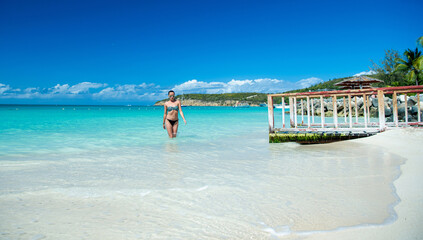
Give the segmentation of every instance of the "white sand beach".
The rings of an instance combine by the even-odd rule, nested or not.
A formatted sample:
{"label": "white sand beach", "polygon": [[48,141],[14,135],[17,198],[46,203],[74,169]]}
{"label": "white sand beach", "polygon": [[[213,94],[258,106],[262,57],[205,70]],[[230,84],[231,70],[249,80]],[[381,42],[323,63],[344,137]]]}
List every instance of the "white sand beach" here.
{"label": "white sand beach", "polygon": [[372,137],[353,140],[354,141],[376,146],[383,148],[390,152],[406,158],[406,163],[401,166],[401,175],[394,183],[396,192],[400,199],[399,204],[394,207],[398,217],[396,221],[391,224],[356,228],[344,229],[338,231],[317,233],[310,235],[308,239],[379,239],[383,240],[392,239],[423,239],[423,228],[420,226],[423,221],[423,147],[423,129],[408,128],[404,129],[389,130]]}

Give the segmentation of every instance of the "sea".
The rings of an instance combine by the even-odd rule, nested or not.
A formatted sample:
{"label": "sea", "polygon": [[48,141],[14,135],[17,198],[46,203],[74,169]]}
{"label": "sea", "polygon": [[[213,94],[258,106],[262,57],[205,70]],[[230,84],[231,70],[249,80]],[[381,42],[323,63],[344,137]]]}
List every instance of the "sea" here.
{"label": "sea", "polygon": [[[405,159],[376,147],[355,141],[347,141],[327,144],[301,145],[294,143],[268,143],[268,116],[266,107],[235,108],[231,107],[182,107],[187,125],[180,118],[178,136],[171,140],[162,126],[164,109],[158,106],[84,106],[0,105],[0,239],[295,239],[326,232],[386,225],[398,219],[394,207],[400,202],[393,183],[401,174],[400,169]],[[276,126],[281,125],[282,112],[275,112]]]}

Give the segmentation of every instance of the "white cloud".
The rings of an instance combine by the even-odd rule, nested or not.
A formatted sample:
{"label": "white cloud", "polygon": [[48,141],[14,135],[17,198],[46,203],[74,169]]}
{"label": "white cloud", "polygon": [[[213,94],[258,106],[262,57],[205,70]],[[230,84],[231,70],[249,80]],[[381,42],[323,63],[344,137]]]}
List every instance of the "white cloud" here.
{"label": "white cloud", "polygon": [[18,88],[13,88],[9,86],[11,85],[7,85],[0,83],[0,98],[13,98],[15,96],[21,95],[22,90]]}
{"label": "white cloud", "polygon": [[0,82],[0,94],[2,94],[7,91],[11,89],[9,85],[1,84]]}
{"label": "white cloud", "polygon": [[201,81],[196,81],[198,80],[194,79],[183,83],[179,85],[174,85],[173,90],[179,93],[179,92],[186,93],[184,92],[199,93],[221,93],[220,91],[224,88],[225,84],[221,82],[211,82],[209,83]]}
{"label": "white cloud", "polygon": [[83,82],[71,86],[68,84],[58,84],[53,87],[49,88],[44,88],[42,89],[33,87],[29,87],[23,90],[16,88],[12,88],[8,85],[0,84],[0,98],[14,98],[21,99],[44,98],[42,99],[51,98],[72,98],[78,95],[82,94],[81,98],[86,95],[91,95],[90,90],[91,89],[101,88],[107,86],[107,84],[95,83],[87,82]]}
{"label": "white cloud", "polygon": [[108,85],[106,84],[97,83],[85,82],[81,82],[83,83],[79,83],[75,85],[74,85],[68,89],[68,92],[74,94],[84,93],[88,92],[91,88],[95,89],[105,87]]}
{"label": "white cloud", "polygon": [[322,82],[322,79],[321,79],[314,77],[310,77],[312,78],[303,79],[297,82],[301,87],[302,88],[306,88],[316,84]]}
{"label": "white cloud", "polygon": [[70,85],[66,84],[63,85],[58,84],[52,88],[48,89],[50,90],[50,94],[66,94],[68,92],[69,86]]}
{"label": "white cloud", "polygon": [[108,85],[106,84],[96,83],[86,82],[82,82],[71,86],[68,84],[64,84],[62,85],[58,84],[53,87],[48,89],[49,93],[46,95],[55,95],[53,94],[65,95],[69,94],[72,95],[84,93],[88,93],[90,89],[95,89],[105,87]]}
{"label": "white cloud", "polygon": [[158,91],[155,84],[149,84],[143,83],[138,85],[130,84],[120,85],[116,85],[113,87],[109,87],[104,89],[99,92],[92,95],[94,98],[101,99],[106,99],[110,100],[114,99],[119,100],[152,100],[156,95],[155,99],[159,99],[157,97],[165,98],[166,94],[162,91]]}
{"label": "white cloud", "polygon": [[[155,101],[167,98],[167,92],[171,89],[161,87],[152,83],[130,84],[118,84],[113,86],[103,83],[82,82],[74,85],[64,84],[57,84],[51,88],[29,87],[22,90],[0,83],[0,99],[73,99],[71,98],[112,101]],[[240,79],[233,79],[227,82],[212,82],[200,81],[193,79],[177,85],[172,88],[177,94],[190,93],[205,93],[209,94],[230,93],[246,92],[277,93],[284,92],[289,90],[307,87],[323,80],[314,77],[293,82],[277,79],[266,78],[238,80]]]}
{"label": "white cloud", "polygon": [[39,89],[37,88],[28,88],[24,89],[23,93],[24,91],[24,93],[28,93],[28,94],[37,92]]}
{"label": "white cloud", "polygon": [[226,93],[249,92],[256,92],[267,93],[282,92],[294,89],[303,88],[308,87],[314,84],[321,82],[322,80],[318,78],[312,77],[313,78],[303,79],[297,82],[290,82],[282,80],[266,78],[250,80],[250,79],[243,80],[239,80],[233,79],[227,83],[223,82],[209,82],[211,83],[195,80],[197,79],[190,80],[181,84],[174,86],[173,90],[177,92],[177,94],[186,93],[206,93],[210,94],[215,93]]}
{"label": "white cloud", "polygon": [[227,83],[223,82],[209,82],[197,81],[195,78],[179,85],[175,85],[174,90],[179,93],[181,92],[186,93],[205,93],[212,94],[223,93],[246,92],[265,92],[275,87],[282,82],[282,80],[272,79],[238,80],[233,79]]}
{"label": "white cloud", "polygon": [[370,71],[365,71],[358,73],[352,76],[358,76],[369,75],[376,74],[376,72],[372,70],[368,70]]}

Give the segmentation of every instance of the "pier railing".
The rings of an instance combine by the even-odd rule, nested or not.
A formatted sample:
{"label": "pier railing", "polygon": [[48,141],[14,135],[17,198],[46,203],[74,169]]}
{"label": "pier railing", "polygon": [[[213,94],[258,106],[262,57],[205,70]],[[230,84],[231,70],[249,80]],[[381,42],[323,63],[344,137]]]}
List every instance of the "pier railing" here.
{"label": "pier railing", "polygon": [[[287,130],[322,131],[336,130],[353,131],[384,131],[386,128],[408,126],[423,126],[420,98],[420,94],[423,93],[423,85],[415,86],[390,87],[378,88],[313,92],[274,94],[268,94],[268,108],[269,130],[270,133]],[[282,122],[281,126],[275,126],[275,111],[280,109],[274,109],[274,99],[279,97],[281,98]],[[287,125],[287,121],[286,110],[289,110],[289,125]]]}

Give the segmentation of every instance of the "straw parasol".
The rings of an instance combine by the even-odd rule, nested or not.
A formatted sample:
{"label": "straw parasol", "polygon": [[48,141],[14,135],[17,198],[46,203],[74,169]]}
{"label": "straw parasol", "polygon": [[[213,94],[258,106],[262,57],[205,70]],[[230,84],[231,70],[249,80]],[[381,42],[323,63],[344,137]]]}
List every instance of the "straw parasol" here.
{"label": "straw parasol", "polygon": [[371,84],[373,83],[384,82],[381,80],[364,76],[356,76],[358,77],[354,77],[346,79],[338,83],[334,84],[336,86],[340,86],[342,90],[343,89],[362,89],[371,88]]}

